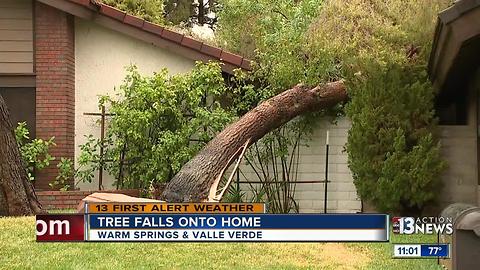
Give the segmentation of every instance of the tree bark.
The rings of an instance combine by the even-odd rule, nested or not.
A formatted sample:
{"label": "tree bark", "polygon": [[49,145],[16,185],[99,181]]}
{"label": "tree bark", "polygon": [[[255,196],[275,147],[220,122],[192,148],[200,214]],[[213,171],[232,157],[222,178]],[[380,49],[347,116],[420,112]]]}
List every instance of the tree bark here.
{"label": "tree bark", "polygon": [[202,27],[205,22],[205,9],[204,2],[203,0],[199,0],[198,3],[199,4],[198,9],[198,24]]}
{"label": "tree bark", "polygon": [[2,96],[0,94],[0,216],[13,216],[30,215],[42,212],[41,206],[37,199],[33,186],[28,177],[25,169],[22,163],[20,154],[14,133],[13,127],[8,110]]}
{"label": "tree bark", "polygon": [[248,140],[250,145],[255,142],[271,131],[281,126],[295,117],[304,113],[315,111],[330,107],[347,99],[347,94],[343,82],[339,81],[311,88],[302,85],[298,85],[267,100],[248,112],[237,121],[229,125],[206,145],[197,155],[184,165],[166,186],[161,198],[168,202],[198,202],[205,201],[208,197],[211,187],[224,168],[229,165],[231,158]]}

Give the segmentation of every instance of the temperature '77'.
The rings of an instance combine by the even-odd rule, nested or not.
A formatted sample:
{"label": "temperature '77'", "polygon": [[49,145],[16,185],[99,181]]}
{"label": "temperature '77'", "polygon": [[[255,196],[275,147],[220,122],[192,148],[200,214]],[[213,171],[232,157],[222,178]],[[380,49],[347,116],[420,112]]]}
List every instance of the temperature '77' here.
{"label": "temperature '77'", "polygon": [[439,253],[440,250],[441,252],[442,248],[443,247],[437,246],[430,246],[432,247],[428,247],[429,251],[429,255],[435,255]]}

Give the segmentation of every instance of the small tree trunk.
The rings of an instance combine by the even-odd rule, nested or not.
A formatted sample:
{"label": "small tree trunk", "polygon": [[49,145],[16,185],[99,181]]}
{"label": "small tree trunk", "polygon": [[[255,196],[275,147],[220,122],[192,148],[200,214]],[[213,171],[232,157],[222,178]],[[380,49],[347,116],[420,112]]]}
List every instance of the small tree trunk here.
{"label": "small tree trunk", "polygon": [[198,24],[202,27],[205,22],[205,11],[204,2],[203,0],[199,0],[198,3]]}
{"label": "small tree trunk", "polygon": [[25,169],[22,163],[20,153],[16,142],[13,128],[8,110],[2,96],[0,94],[0,216],[11,216],[30,215],[42,212],[41,206],[36,197],[32,184],[29,180]]}
{"label": "small tree trunk", "polygon": [[335,82],[319,86],[312,89],[302,85],[298,85],[291,89],[269,99],[247,113],[237,121],[228,126],[214,138],[193,158],[183,166],[167,185],[161,197],[166,202],[198,202],[207,200],[211,187],[238,149],[244,145],[248,140],[250,145],[255,142],[271,131],[281,126],[295,117],[304,113],[315,111],[330,107],[347,99],[347,94],[343,82]]}

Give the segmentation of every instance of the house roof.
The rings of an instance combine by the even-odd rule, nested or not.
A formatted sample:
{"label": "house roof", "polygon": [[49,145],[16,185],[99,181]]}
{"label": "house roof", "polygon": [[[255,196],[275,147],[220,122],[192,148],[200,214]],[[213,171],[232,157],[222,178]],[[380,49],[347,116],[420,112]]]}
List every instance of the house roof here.
{"label": "house roof", "polygon": [[209,45],[203,42],[189,37],[156,24],[151,23],[141,18],[134,16],[110,6],[102,3],[92,4],[90,0],[37,0],[37,1],[78,17],[95,22],[103,26],[155,45],[162,48],[172,51],[191,59],[202,61],[215,60],[223,62],[222,70],[228,73],[232,73],[234,69],[241,68],[245,70],[251,70],[251,61],[241,56],[226,51],[220,48]]}
{"label": "house roof", "polygon": [[448,101],[452,95],[459,90],[464,89],[469,82],[468,80],[479,67],[480,61],[480,20],[480,0],[459,0],[453,5],[440,13],[439,12],[429,61],[428,70],[429,75],[436,89],[440,90],[439,98]]}

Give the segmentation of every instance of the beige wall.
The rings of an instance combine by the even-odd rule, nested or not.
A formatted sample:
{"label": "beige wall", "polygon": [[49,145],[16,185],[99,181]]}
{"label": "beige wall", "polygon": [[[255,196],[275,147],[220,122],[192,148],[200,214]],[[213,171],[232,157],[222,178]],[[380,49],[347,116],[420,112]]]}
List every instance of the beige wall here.
{"label": "beige wall", "polygon": [[33,73],[33,24],[32,19],[33,15],[32,10],[32,4],[31,0],[0,0],[0,73],[8,74],[9,73]]}
{"label": "beige wall", "polygon": [[447,205],[455,202],[476,203],[477,175],[477,147],[476,126],[441,126],[441,135],[442,153],[443,157],[447,162],[448,167],[442,176],[443,184],[444,184],[440,198],[440,207],[443,208]]}
{"label": "beige wall", "polygon": [[459,126],[440,126],[441,136],[442,152],[443,156],[447,162],[448,166],[442,178],[444,185],[440,199],[440,207],[442,208],[451,203],[460,202],[472,204],[479,204],[478,167],[477,153],[478,149],[477,144],[477,129],[479,129],[477,111],[477,97],[480,87],[480,73],[477,73],[469,86],[468,97],[468,108],[467,125]]}
{"label": "beige wall", "polygon": [[[338,120],[336,125],[324,120],[314,132],[312,142],[308,143],[309,147],[302,147],[299,170],[299,181],[316,180],[325,180],[325,151],[326,131],[329,130],[330,137],[329,142],[329,160],[328,179],[329,177],[328,189],[327,212],[332,213],[353,213],[361,211],[361,202],[357,195],[350,169],[348,167],[348,160],[347,153],[343,151],[347,141],[348,131],[351,125],[348,119],[344,118]],[[301,212],[311,212],[318,213],[323,211],[324,205],[324,184],[302,184],[297,186],[298,191],[295,198],[299,204]]]}
{"label": "beige wall", "polygon": [[[320,181],[325,179],[325,149],[326,131],[329,130],[330,134],[329,159],[329,176],[328,190],[327,209],[329,213],[353,213],[361,211],[361,202],[357,195],[352,176],[347,164],[347,153],[343,152],[344,146],[347,141],[348,131],[351,125],[348,119],[341,118],[336,125],[332,124],[328,121],[322,120],[313,133],[312,141],[308,142],[309,147],[303,145],[300,149],[300,163],[298,169],[298,177],[297,181]],[[324,183],[307,183],[305,184],[296,184],[296,190],[295,199],[299,206],[300,213],[323,213],[324,205]],[[244,164],[241,168],[247,178],[252,181],[258,181],[257,177],[251,168]],[[242,184],[241,188],[245,191],[249,190],[248,184]],[[242,182],[246,179],[242,177]]]}
{"label": "beige wall", "polygon": [[[193,68],[195,62],[191,60],[164,50],[147,43],[132,38],[115,31],[107,29],[91,22],[76,18],[75,23],[75,141],[75,156],[77,160],[80,152],[78,146],[85,142],[85,135],[92,134],[95,138],[100,138],[100,126],[94,122],[100,117],[82,115],[87,112],[98,112],[98,95],[114,94],[114,88],[120,86],[126,74],[125,67],[131,64],[136,64],[142,74],[148,75],[165,67],[172,73],[186,72]],[[98,185],[97,172],[93,184],[81,183],[77,186],[82,189],[96,189]],[[114,178],[104,175],[105,188],[110,188]]]}

